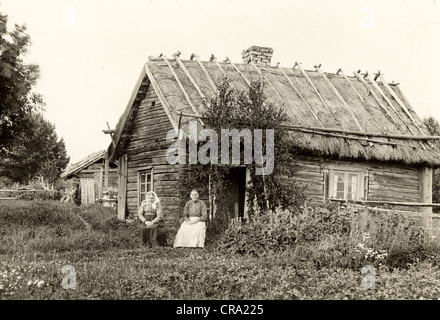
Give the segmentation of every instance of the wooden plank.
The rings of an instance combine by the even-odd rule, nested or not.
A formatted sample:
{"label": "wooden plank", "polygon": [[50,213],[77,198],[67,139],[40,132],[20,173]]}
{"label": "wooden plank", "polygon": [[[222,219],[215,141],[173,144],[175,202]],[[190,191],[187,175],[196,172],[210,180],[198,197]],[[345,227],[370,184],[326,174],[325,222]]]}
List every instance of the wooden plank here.
{"label": "wooden plank", "polygon": [[118,218],[121,220],[125,220],[126,211],[127,189],[127,154],[123,154],[119,159],[118,185]]}
{"label": "wooden plank", "polygon": [[[425,203],[432,203],[432,168],[428,167],[421,167],[420,170],[420,202]],[[422,222],[424,227],[430,230],[432,226],[432,220],[429,216],[432,212],[432,207],[424,207],[421,211],[422,215]],[[440,207],[440,204],[437,205]]]}

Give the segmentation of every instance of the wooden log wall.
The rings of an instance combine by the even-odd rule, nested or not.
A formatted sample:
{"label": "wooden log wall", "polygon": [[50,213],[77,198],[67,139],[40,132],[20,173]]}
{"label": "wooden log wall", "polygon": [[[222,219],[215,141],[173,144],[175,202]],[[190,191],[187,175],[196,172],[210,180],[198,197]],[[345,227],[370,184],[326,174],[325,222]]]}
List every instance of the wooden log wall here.
{"label": "wooden log wall", "polygon": [[179,214],[179,165],[169,165],[166,156],[166,151],[172,142],[167,142],[166,139],[167,132],[173,128],[151,85],[147,91],[145,99],[141,102],[135,118],[133,121],[133,127],[125,151],[128,157],[127,168],[127,187],[126,191],[127,203],[127,208],[129,216],[135,218],[137,215],[139,205],[138,190],[138,177],[140,172],[147,170],[153,169],[153,188],[161,201],[164,215],[164,219],[167,227],[174,227],[176,218]]}
{"label": "wooden log wall", "polygon": [[[368,176],[368,200],[388,201],[417,202],[421,201],[421,194],[419,176],[419,168],[395,164],[361,161],[357,162],[353,161],[342,161],[326,159],[321,159],[317,157],[307,156],[301,156],[291,164],[297,170],[296,175],[298,182],[306,185],[308,195],[313,199],[320,202],[324,201],[324,195],[326,191],[325,176],[327,172],[331,169],[351,170],[356,171],[366,172]],[[410,207],[393,206],[395,210],[416,211],[420,211],[420,208]]]}

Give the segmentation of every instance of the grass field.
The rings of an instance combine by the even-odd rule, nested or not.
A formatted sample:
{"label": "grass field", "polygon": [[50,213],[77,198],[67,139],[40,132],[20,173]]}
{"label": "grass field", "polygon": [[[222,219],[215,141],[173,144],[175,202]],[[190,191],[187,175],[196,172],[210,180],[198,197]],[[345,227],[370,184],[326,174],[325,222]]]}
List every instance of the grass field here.
{"label": "grass field", "polygon": [[[194,300],[227,299],[260,299],[264,300],[293,299],[440,299],[440,270],[437,264],[426,261],[395,269],[379,268],[374,276],[376,288],[366,289],[361,285],[368,279],[360,270],[337,268],[313,268],[305,261],[298,261],[297,255],[287,252],[258,257],[225,254],[208,245],[205,249],[173,249],[170,245],[154,249],[141,247],[137,225],[120,222],[116,219],[116,213],[111,209],[98,206],[80,207],[54,201],[35,202],[29,201],[0,202],[0,299],[131,299],[160,300],[189,299]],[[63,266],[72,266],[76,274],[62,272]],[[73,286],[75,277],[76,288],[64,288],[62,284]],[[89,230],[79,216],[92,226]]]}

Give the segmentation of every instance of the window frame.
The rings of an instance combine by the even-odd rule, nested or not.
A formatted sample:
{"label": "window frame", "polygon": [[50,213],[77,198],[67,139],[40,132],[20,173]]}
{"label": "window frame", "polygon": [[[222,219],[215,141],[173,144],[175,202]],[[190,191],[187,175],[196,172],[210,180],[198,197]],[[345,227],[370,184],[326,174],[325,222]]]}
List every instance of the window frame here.
{"label": "window frame", "polygon": [[[143,200],[142,199],[142,195],[144,192],[145,196],[145,201],[147,192],[152,191],[154,191],[154,172],[153,168],[148,168],[150,169],[143,169],[138,171],[137,178],[137,187],[138,207]],[[151,190],[148,190],[147,186],[148,184],[146,176],[150,175],[150,181],[149,183]],[[141,191],[141,187],[144,183],[145,187],[145,191],[143,192]],[[145,179],[143,183],[142,181],[142,176],[145,175]]]}
{"label": "window frame", "polygon": [[[341,168],[335,167],[330,169],[329,168],[328,177],[328,183],[327,181],[328,191],[327,198],[331,200],[348,201],[348,188],[349,182],[348,177],[351,175],[357,175],[358,179],[357,186],[357,190],[356,197],[351,199],[353,201],[364,200],[368,200],[368,196],[369,190],[368,191],[369,182],[368,171],[351,168]],[[336,174],[340,174],[344,174],[344,194],[343,199],[337,199],[336,197],[337,191],[335,187],[335,183],[334,179]]]}

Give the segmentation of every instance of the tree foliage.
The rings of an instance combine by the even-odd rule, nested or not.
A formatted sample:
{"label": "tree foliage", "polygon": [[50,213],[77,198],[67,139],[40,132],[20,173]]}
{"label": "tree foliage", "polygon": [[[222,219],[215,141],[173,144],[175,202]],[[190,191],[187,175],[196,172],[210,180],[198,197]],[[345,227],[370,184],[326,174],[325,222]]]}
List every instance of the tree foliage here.
{"label": "tree foliage", "polygon": [[39,66],[24,63],[23,58],[31,44],[29,35],[25,33],[27,27],[15,25],[14,31],[7,31],[7,16],[0,13],[0,149],[10,147],[13,140],[23,127],[23,123],[26,115],[33,111],[42,110],[43,106],[42,96],[31,91],[39,76]]}
{"label": "tree foliage", "polygon": [[[440,136],[440,123],[438,120],[431,116],[430,116],[423,119],[423,123],[427,128],[429,134],[435,136]],[[433,185],[432,183],[433,191],[432,197],[433,199],[433,203],[440,203],[440,173],[439,169],[435,170],[434,169],[433,180]],[[440,148],[440,144],[437,140],[435,143],[437,148]],[[439,208],[434,208],[433,211],[435,212],[439,212]]]}
{"label": "tree foliage", "polygon": [[55,126],[48,121],[39,113],[32,113],[24,117],[22,121],[24,125],[22,129],[15,138],[11,146],[11,151],[3,152],[0,161],[0,175],[8,178],[15,182],[26,183],[36,178],[43,178],[46,185],[54,183],[60,175],[61,171],[65,168],[69,161],[63,139],[58,139],[57,135],[55,131]]}
{"label": "tree foliage", "polygon": [[[283,108],[267,102],[265,93],[266,83],[263,79],[253,81],[248,91],[239,91],[231,86],[231,79],[225,78],[218,83],[218,94],[211,102],[203,116],[208,118],[204,120],[207,127],[215,130],[220,138],[221,129],[236,129],[240,131],[247,128],[253,133],[255,129],[262,129],[262,154],[266,155],[268,146],[265,138],[268,129],[274,129],[274,168],[272,173],[267,175],[255,175],[258,165],[255,161],[246,165],[250,173],[250,181],[246,189],[248,195],[247,204],[249,209],[248,213],[252,215],[256,209],[267,209],[284,208],[301,205],[304,201],[303,188],[295,181],[295,171],[290,165],[295,156],[296,151],[292,146],[293,135],[282,125],[290,119]],[[229,165],[206,165],[198,164],[192,167],[196,177],[195,181],[209,182],[210,198],[216,201],[216,207],[220,209],[225,207],[221,203],[227,183],[223,178],[233,166],[230,159]],[[241,156],[240,164],[243,164],[243,143],[241,143]],[[252,146],[254,146],[255,135],[252,133]],[[217,149],[221,150],[221,143],[219,138]]]}
{"label": "tree foliage", "polygon": [[15,182],[26,183],[35,178],[44,178],[46,184],[53,183],[59,176],[61,171],[69,161],[63,139],[58,139],[55,131],[55,127],[39,113],[43,111],[44,103],[41,95],[33,92],[33,87],[39,77],[39,66],[31,64],[26,64],[23,59],[26,54],[31,43],[30,37],[26,32],[26,26],[15,25],[12,31],[8,31],[8,16],[0,13],[0,176],[4,179],[5,177]]}

